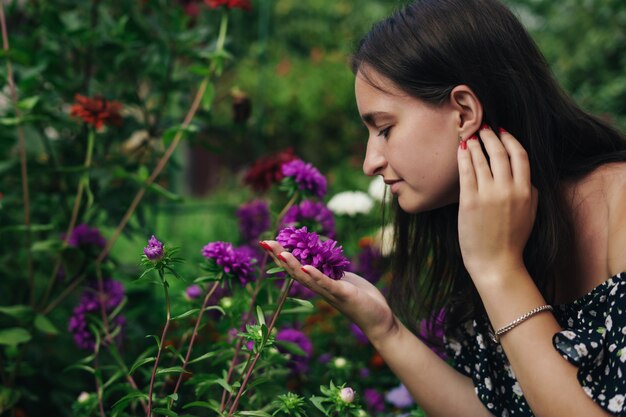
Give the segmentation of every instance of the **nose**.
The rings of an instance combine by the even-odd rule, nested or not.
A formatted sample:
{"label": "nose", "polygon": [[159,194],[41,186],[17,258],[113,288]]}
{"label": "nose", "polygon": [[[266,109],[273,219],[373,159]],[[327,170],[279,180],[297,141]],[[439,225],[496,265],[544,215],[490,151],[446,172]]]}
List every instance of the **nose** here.
{"label": "nose", "polygon": [[365,158],[363,164],[363,171],[365,175],[372,176],[380,174],[385,167],[387,163],[386,159],[383,152],[382,144],[374,139],[369,139],[367,145]]}

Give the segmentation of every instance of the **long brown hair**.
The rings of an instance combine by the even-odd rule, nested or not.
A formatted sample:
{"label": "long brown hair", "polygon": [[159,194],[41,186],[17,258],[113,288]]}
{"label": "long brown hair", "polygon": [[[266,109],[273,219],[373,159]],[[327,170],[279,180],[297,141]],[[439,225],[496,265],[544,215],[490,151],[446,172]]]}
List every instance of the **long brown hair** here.
{"label": "long brown hair", "polygon": [[[626,160],[626,142],[621,134],[604,122],[580,109],[563,91],[554,79],[543,56],[527,32],[511,12],[497,0],[424,0],[413,2],[374,26],[361,41],[352,59],[352,67],[355,74],[360,71],[367,77],[367,71],[371,69],[389,79],[409,95],[436,105],[445,102],[454,86],[467,84],[481,101],[484,111],[484,122],[494,127],[504,127],[518,139],[529,154],[533,185],[540,191],[536,221],[524,253],[524,259],[530,274],[546,298],[550,299],[555,278],[565,273],[572,264],[573,234],[567,203],[559,191],[564,181],[580,177],[604,163]],[[478,316],[483,310],[482,303],[462,262],[457,229],[458,205],[453,205],[418,214],[404,213],[395,202],[395,245],[392,282],[388,298],[397,315],[415,331],[420,318],[429,317],[445,307],[447,329],[456,328],[461,322]]]}

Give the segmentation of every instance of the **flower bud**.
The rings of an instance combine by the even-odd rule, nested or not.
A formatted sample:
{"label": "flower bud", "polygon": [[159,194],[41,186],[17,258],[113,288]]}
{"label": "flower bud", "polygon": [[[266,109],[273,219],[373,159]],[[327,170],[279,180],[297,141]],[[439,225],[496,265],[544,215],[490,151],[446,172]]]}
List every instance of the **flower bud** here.
{"label": "flower bud", "polygon": [[343,388],[340,392],[339,395],[342,401],[346,403],[351,403],[354,401],[355,393],[353,389],[349,387],[345,387],[347,388]]}
{"label": "flower bud", "polygon": [[148,246],[144,247],[144,253],[149,260],[153,261],[157,261],[163,258],[164,252],[164,247],[162,243],[156,239],[156,238],[153,234],[151,238],[148,242]]}
{"label": "flower bud", "polygon": [[338,357],[334,359],[333,362],[334,367],[340,369],[346,367],[347,363],[347,361],[345,358],[341,357]]}

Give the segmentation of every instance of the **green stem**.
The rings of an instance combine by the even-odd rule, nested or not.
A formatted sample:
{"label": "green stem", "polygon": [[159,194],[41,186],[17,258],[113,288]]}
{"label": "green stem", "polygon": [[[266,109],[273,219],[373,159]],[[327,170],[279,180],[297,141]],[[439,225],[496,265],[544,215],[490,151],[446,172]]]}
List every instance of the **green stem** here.
{"label": "green stem", "polygon": [[166,280],[165,280],[163,271],[159,269],[159,274],[163,285],[166,305],[166,322],[159,342],[159,346],[157,354],[150,381],[148,397],[148,406],[146,415],[149,417],[151,416],[152,404],[152,395],[154,386],[154,382],[160,358],[163,348],[165,339],[170,323],[170,302],[169,298],[168,285]]}
{"label": "green stem", "polygon": [[[268,327],[267,335],[261,346],[264,346],[268,339],[281,312],[289,292],[293,283],[293,278],[287,278],[282,290],[277,308]],[[243,380],[231,407],[230,408],[227,417],[231,417],[236,412],[239,401],[251,377],[256,364],[263,350],[259,350],[255,355],[253,360]]]}
{"label": "green stem", "polygon": [[[182,381],[183,376],[190,357],[195,339],[197,335],[200,323],[204,312],[208,304],[210,298],[213,294],[217,288],[221,280],[220,276],[219,279],[215,282],[211,288],[207,293],[203,301],[202,307],[196,320],[195,324],[189,344],[187,352],[182,365],[182,370],[179,375],[176,385],[172,394],[176,394],[179,388]],[[171,398],[170,405],[175,401]]]}
{"label": "green stem", "polygon": [[55,265],[53,269],[52,274],[49,278],[46,290],[41,300],[40,304],[43,308],[50,296],[57,280],[57,275],[61,266],[61,253],[68,245],[68,240],[69,240],[77,222],[79,212],[85,187],[89,188],[89,169],[92,163],[94,145],[95,141],[95,130],[90,127],[87,138],[87,145],[85,159],[83,165],[85,169],[79,181],[69,224],[64,238],[62,247],[56,258]]}
{"label": "green stem", "polygon": [[[35,293],[34,276],[32,252],[30,249],[32,237],[30,227],[30,204],[26,150],[26,141],[24,131],[20,123],[17,127],[19,159],[20,157],[22,189],[24,208],[24,224],[27,228],[26,233],[27,261],[28,282],[30,293],[30,304],[34,307],[35,299]],[[8,32],[4,10],[4,2],[0,2],[0,23],[2,35],[3,49],[7,58],[6,62],[7,70],[7,81],[10,91],[16,118],[21,119],[21,113],[18,104],[17,90],[15,84],[11,60],[10,60]]]}
{"label": "green stem", "polygon": [[[112,356],[120,367],[124,372],[126,374],[126,378],[129,384],[133,389],[138,390],[138,387],[132,375],[128,375],[128,368],[122,358],[115,344],[115,343],[108,344],[108,349]],[[142,407],[147,414],[148,407],[143,398],[140,398],[140,402]]]}

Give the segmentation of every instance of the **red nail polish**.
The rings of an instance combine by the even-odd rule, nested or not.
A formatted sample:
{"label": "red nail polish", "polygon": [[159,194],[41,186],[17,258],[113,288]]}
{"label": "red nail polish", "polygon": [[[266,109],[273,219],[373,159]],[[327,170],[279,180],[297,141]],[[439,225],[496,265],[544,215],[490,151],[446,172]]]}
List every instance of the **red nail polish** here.
{"label": "red nail polish", "polygon": [[507,133],[507,131],[503,128],[499,127],[501,128],[498,128],[499,133]]}
{"label": "red nail polish", "polygon": [[478,137],[476,135],[472,135],[468,140],[478,140]]}
{"label": "red nail polish", "polygon": [[487,125],[486,123],[481,126],[481,130],[485,130],[490,129],[489,125]]}
{"label": "red nail polish", "polygon": [[271,251],[272,249],[269,245],[262,241],[260,241],[259,244],[263,249],[267,251]]}
{"label": "red nail polish", "polygon": [[301,270],[302,271],[306,273],[309,274],[309,273],[306,268],[302,267],[300,268]]}
{"label": "red nail polish", "polygon": [[462,150],[466,150],[467,148],[467,144],[465,140],[462,140],[459,144],[459,145]]}
{"label": "red nail polish", "polygon": [[278,256],[277,256],[282,262],[287,263],[287,261],[282,254],[278,254]]}

